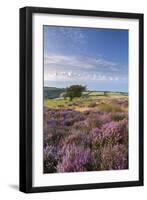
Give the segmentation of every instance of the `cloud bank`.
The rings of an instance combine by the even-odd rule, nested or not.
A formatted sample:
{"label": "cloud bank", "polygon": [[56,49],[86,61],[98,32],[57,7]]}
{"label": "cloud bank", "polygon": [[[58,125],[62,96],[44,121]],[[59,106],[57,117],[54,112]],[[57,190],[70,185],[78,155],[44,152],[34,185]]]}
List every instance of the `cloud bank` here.
{"label": "cloud bank", "polygon": [[84,81],[89,80],[89,81],[94,80],[103,81],[107,81],[116,80],[114,81],[122,80],[126,80],[127,78],[127,70],[126,72],[127,67],[115,62],[99,57],[96,58],[92,57],[83,56],[71,55],[60,54],[50,53],[52,54],[48,54],[44,55],[44,72],[45,70],[44,77],[45,81],[49,80],[54,81],[54,80],[63,81],[69,81],[80,80]]}

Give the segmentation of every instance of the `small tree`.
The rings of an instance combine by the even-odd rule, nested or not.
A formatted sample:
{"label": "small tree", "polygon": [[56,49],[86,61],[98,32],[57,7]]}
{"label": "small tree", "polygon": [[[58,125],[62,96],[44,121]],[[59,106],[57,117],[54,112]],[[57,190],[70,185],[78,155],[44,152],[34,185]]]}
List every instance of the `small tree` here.
{"label": "small tree", "polygon": [[86,90],[86,87],[85,86],[77,85],[71,85],[71,86],[66,88],[65,92],[65,96],[68,97],[69,97],[70,101],[72,101],[74,97],[81,97],[82,93],[82,92]]}
{"label": "small tree", "polygon": [[107,92],[105,90],[104,92],[104,96],[107,96]]}

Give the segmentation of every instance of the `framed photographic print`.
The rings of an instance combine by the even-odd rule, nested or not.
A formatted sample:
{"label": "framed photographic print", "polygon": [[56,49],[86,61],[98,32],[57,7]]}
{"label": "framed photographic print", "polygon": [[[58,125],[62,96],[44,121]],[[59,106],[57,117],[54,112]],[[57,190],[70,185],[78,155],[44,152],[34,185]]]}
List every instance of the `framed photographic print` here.
{"label": "framed photographic print", "polygon": [[139,186],[143,185],[143,14],[133,13],[126,13],[99,11],[77,10],[50,8],[26,7],[20,9],[20,191],[29,193],[34,192],[47,192],[56,191],[122,187],[135,186]]}

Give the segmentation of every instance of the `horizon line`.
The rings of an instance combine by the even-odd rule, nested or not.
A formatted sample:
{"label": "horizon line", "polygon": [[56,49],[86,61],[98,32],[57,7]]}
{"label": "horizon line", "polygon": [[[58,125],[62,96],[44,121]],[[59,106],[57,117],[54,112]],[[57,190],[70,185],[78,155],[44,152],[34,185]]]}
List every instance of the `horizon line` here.
{"label": "horizon line", "polygon": [[[92,90],[88,89],[85,91],[98,92],[109,92],[122,93],[130,93],[127,91],[122,91],[108,90]],[[64,88],[63,86],[62,88],[53,86],[43,86],[44,89],[46,87],[51,88],[64,89],[67,87]]]}

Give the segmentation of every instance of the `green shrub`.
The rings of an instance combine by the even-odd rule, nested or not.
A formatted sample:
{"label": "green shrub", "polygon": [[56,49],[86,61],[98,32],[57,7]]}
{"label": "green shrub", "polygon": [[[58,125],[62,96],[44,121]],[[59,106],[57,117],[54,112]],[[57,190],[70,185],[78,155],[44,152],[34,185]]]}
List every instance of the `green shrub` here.
{"label": "green shrub", "polygon": [[100,106],[99,104],[99,109],[104,112],[122,112],[122,109],[120,105],[112,104],[101,104]]}

